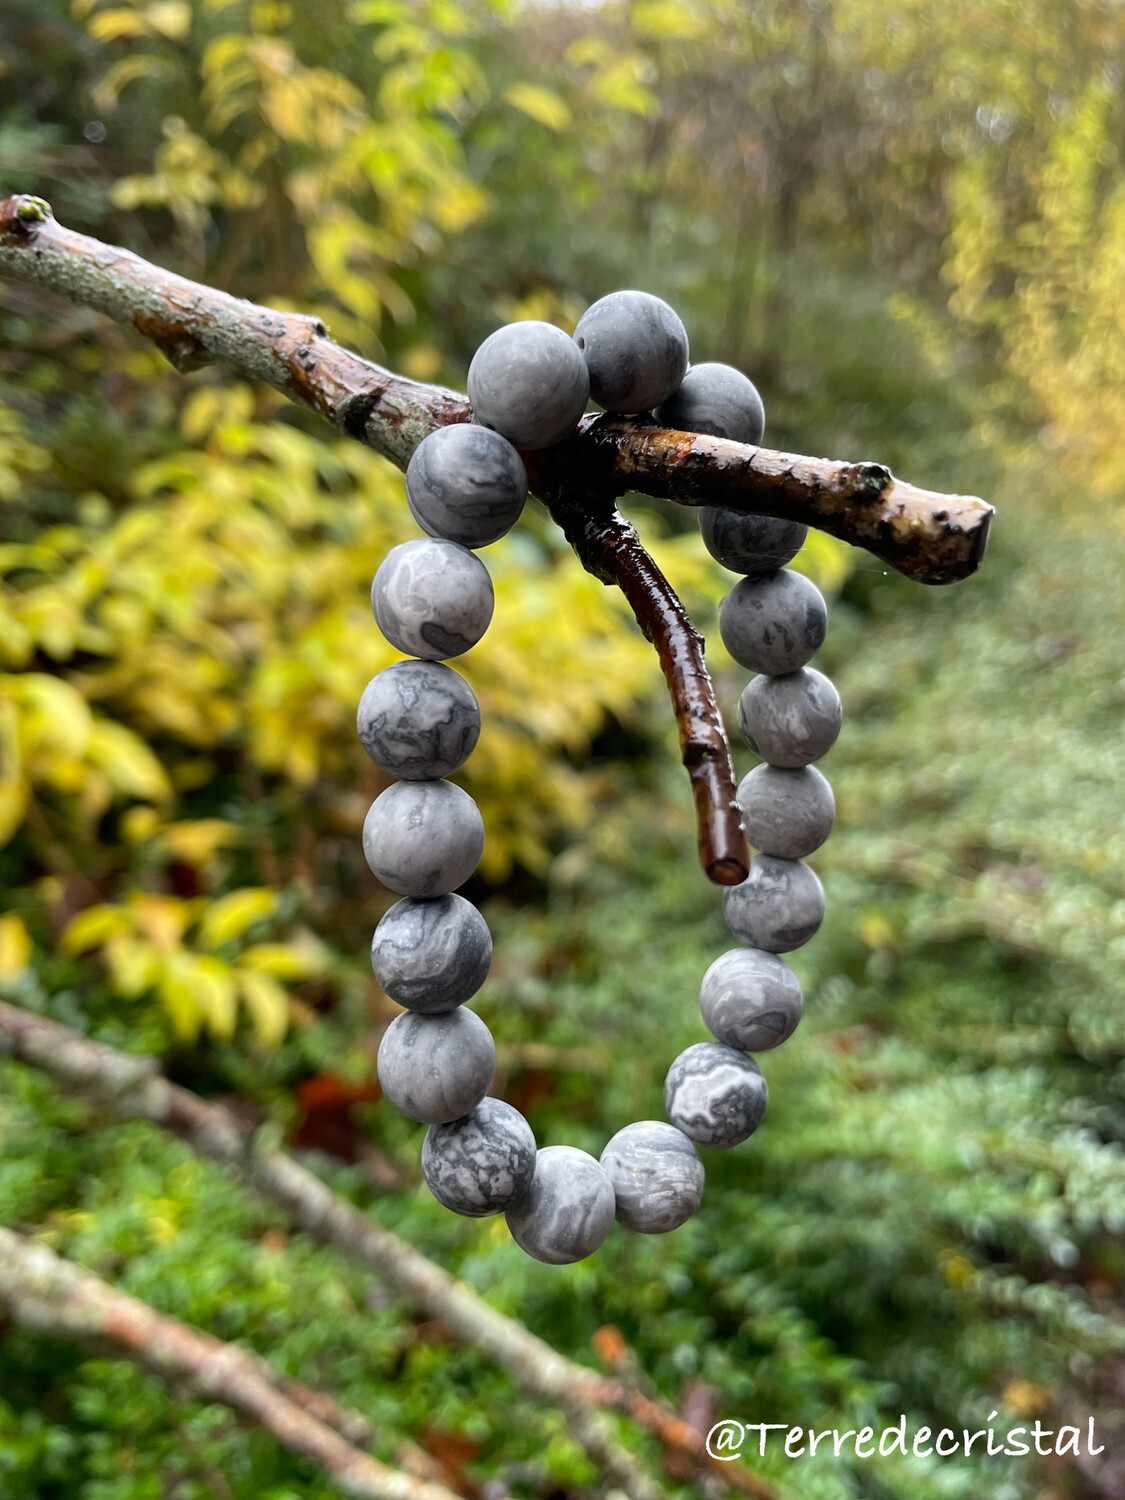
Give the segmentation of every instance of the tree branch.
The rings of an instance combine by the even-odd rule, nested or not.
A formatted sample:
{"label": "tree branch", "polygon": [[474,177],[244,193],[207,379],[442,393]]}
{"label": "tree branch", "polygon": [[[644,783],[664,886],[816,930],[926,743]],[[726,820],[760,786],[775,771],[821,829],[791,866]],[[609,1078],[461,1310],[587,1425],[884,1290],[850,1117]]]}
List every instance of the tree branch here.
{"label": "tree branch", "polygon": [[336,1193],[285,1152],[266,1146],[225,1107],[206,1101],[163,1078],[152,1057],[130,1055],[83,1037],[57,1022],[0,1002],[0,1052],[42,1071],[66,1089],[104,1107],[120,1119],[144,1119],[180,1137],[197,1153],[233,1170],[259,1194],[281,1208],[291,1224],[364,1266],[430,1317],[443,1323],[457,1341],[480,1351],[506,1371],[524,1394],[562,1409],[573,1434],[598,1468],[633,1500],[659,1500],[665,1493],[617,1440],[601,1408],[624,1413],[703,1470],[717,1474],[757,1500],[779,1500],[772,1486],[744,1467],[709,1459],[702,1435],[679,1420],[671,1409],[566,1358],[515,1320],[493,1309],[478,1294]]}
{"label": "tree branch", "polygon": [[169,1385],[184,1388],[194,1399],[221,1403],[267,1431],[289,1452],[318,1464],[343,1494],[363,1500],[458,1500],[445,1485],[420,1481],[369,1456],[284,1393],[275,1372],[260,1358],[157,1311],[61,1258],[47,1247],[0,1228],[0,1307],[15,1324],[36,1335],[73,1342],[136,1363]]}

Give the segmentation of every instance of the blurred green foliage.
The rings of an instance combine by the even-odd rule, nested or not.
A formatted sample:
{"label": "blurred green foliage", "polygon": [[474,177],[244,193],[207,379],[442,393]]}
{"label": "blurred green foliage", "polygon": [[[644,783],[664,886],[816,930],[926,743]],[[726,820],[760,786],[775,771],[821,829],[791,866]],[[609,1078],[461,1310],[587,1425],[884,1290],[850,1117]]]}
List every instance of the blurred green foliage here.
{"label": "blurred green foliage", "polygon": [[[848,1428],[897,1419],[955,1427],[1100,1418],[1111,1438],[1122,1338],[1125,1213],[1125,863],[1120,768],[1125,330],[1121,151],[1125,18],[1108,0],[977,0],[965,5],[636,0],[590,8],[466,0],[76,0],[8,0],[0,17],[0,186],[47,196],[61,220],[245,296],[319,311],[336,336],[412,375],[461,385],[472,348],[501,319],[537,315],[570,325],[590,299],[621,284],[651,287],[682,309],[696,355],[739,363],[761,384],[776,447],[884,460],[919,483],[992,495],[1002,518],[982,574],[952,591],[921,591],[820,537],[800,561],[835,598],[824,664],[842,686],[847,726],[825,767],[839,795],[838,831],[820,857],[830,918],[797,962],[809,1001],[802,1031],[764,1065],[772,1090],[768,1124],[743,1151],[710,1157],[704,1210],[668,1240],[616,1235],[590,1263],[555,1271],[526,1262],[499,1223],[454,1221],[418,1185],[418,1130],[374,1102],[324,1110],[336,1079],[362,1093],[390,1004],[370,978],[366,943],[383,904],[358,853],[358,825],[380,781],[353,738],[353,707],[365,679],[390,659],[365,602],[377,559],[411,531],[398,474],[276,398],[209,369],[183,380],[144,344],[89,312],[9,284],[0,293],[0,974],[5,993],[118,1045],[159,1052],[178,1079],[268,1111],[344,1190],[552,1342],[587,1361],[596,1329],[615,1323],[664,1393],[697,1413]],[[661,1115],[660,1080],[675,1051],[703,1036],[694,1000],[702,970],[730,942],[695,864],[690,811],[656,664],[614,595],[583,574],[539,511],[487,554],[499,592],[496,628],[465,660],[487,727],[463,777],[485,813],[489,851],[473,888],[497,934],[497,965],[480,1005],[500,1044],[499,1090],[526,1111],[541,1139],[598,1149],[626,1120]],[[253,1347],[370,1415],[387,1459],[412,1442],[521,1493],[580,1492],[595,1480],[557,1414],[532,1411],[504,1380],[148,1128],[111,1126],[14,1066],[0,1072],[0,1222],[22,1226],[158,1306]],[[323,1482],[219,1409],[182,1403],[137,1372],[6,1332],[0,1338],[0,1488],[6,1500],[318,1496]],[[995,1459],[847,1462],[821,1456],[762,1465],[810,1500],[1085,1494],[1077,1471]],[[685,516],[638,503],[645,534],[709,635],[724,583]],[[712,661],[728,710],[740,677],[716,645]]]}

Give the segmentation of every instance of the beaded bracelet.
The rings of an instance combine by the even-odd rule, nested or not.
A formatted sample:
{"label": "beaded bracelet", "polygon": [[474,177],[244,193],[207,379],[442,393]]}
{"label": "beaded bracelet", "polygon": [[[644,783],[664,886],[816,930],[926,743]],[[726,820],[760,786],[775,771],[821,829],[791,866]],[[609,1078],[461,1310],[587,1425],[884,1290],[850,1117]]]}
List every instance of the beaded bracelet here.
{"label": "beaded bracelet", "polygon": [[824,917],[823,887],[803,860],[827,839],[835,815],[832,788],[814,765],[840,733],[841,703],[830,681],[808,664],[824,640],[828,612],[815,584],[787,568],[808,530],[795,523],[704,508],[699,518],[704,542],[717,561],[742,576],[720,606],[720,634],[732,658],[755,673],[738,702],[742,738],[764,762],[743,779],[736,798],[754,855],[746,880],[723,893],[723,917],[740,946],[716,958],[702,979],[699,1007],[714,1040],[691,1045],[671,1063],[663,1089],[668,1120],[628,1124],[611,1138],[598,1160],[568,1145],[537,1148],[531,1128],[516,1108],[488,1095],[497,1062],[492,1034],[467,1003],[487,980],[492,938],[480,911],[455,892],[475,870],[484,848],[484,822],[470,795],[445,779],[463,765],[480,737],[480,711],[469,683],[445,663],[482,639],[495,606],[491,578],[475,551],[501,538],[518,520],[527,497],[527,474],[518,450],[547,447],[572,432],[589,399],[618,414],[652,413],[662,426],[761,444],[765,418],[761,398],[745,375],[720,363],[688,367],[688,338],[674,310],[650,294],[626,290],[601,299],[581,318],[573,339],[552,325],[527,321],[498,329],[479,348],[468,373],[474,422],[437,429],[420,444],[407,468],[407,502],[425,537],[395,546],[380,565],[372,585],[372,612],[386,639],[409,656],[373,677],[360,700],[357,729],[368,756],[397,781],[373,802],[362,830],[365,858],[379,881],[402,897],[379,921],[372,943],[373,972],[385,992],[405,1009],[385,1030],[376,1061],[382,1093],[407,1116],[429,1126],[420,1155],[425,1182],[441,1204],[466,1217],[505,1214],[513,1237],[528,1254],[552,1265],[578,1261],[598,1249],[616,1220],[638,1233],[664,1233],[684,1223],[701,1204],[705,1172],[696,1145],[728,1149],[750,1138],[765,1114],[768,1086],[752,1054],[770,1050],[792,1036],[804,1009],[800,982],[780,956],[810,940]]}

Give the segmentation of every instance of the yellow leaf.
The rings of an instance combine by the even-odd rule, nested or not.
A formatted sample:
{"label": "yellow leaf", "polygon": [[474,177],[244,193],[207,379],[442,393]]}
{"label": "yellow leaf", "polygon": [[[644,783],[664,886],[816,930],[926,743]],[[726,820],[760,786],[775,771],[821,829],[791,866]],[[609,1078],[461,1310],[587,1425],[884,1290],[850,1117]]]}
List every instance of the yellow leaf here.
{"label": "yellow leaf", "polygon": [[665,40],[690,40],[703,35],[707,29],[705,19],[685,0],[637,0],[630,10],[630,19],[635,30],[641,34]]}
{"label": "yellow leaf", "polygon": [[24,922],[17,913],[10,912],[0,917],[0,979],[13,979],[26,970],[30,962],[33,946]]}
{"label": "yellow leaf", "polygon": [[109,968],[112,985],[117,993],[128,998],[136,998],[157,983],[161,967],[159,955],[151,943],[135,937],[132,933],[124,932],[112,936],[105,945],[104,957]]}
{"label": "yellow leaf", "polygon": [[571,123],[571,112],[565,101],[555,92],[539,85],[526,82],[516,82],[509,87],[504,96],[509,103],[537,122],[556,132],[564,130]]}
{"label": "yellow leaf", "polygon": [[177,898],[155,894],[141,893],[132,896],[129,902],[135,925],[159,950],[170,952],[179,947],[188,919],[187,904]]}
{"label": "yellow leaf", "polygon": [[87,758],[101,769],[115,790],[124,795],[152,801],[163,801],[171,795],[171,789],[162,765],[146,744],[126,726],[109,720],[96,720],[91,729],[87,749]]}
{"label": "yellow leaf", "polygon": [[120,8],[100,12],[89,19],[87,29],[92,37],[100,41],[107,41],[143,35],[149,30],[143,17],[131,9]]}
{"label": "yellow leaf", "polygon": [[236,972],[240,995],[250,1017],[257,1038],[263,1047],[272,1049],[280,1043],[287,1029],[289,1016],[289,996],[275,979],[263,971],[242,969]]}
{"label": "yellow leaf", "polygon": [[293,981],[303,979],[316,972],[319,966],[314,955],[293,945],[274,943],[264,943],[251,946],[242,953],[239,961],[242,968],[269,974],[275,978]]}
{"label": "yellow leaf", "polygon": [[146,9],[144,15],[153,29],[171,40],[178,41],[187,36],[191,23],[191,8],[186,0],[155,0]]}
{"label": "yellow leaf", "polygon": [[220,819],[183,820],[166,826],[160,831],[159,842],[171,856],[195,868],[201,868],[210,863],[219,848],[233,846],[241,841],[241,830],[235,825]]}
{"label": "yellow leaf", "polygon": [[203,918],[200,929],[200,941],[207,947],[214,948],[243,934],[250,926],[268,916],[278,903],[276,893],[267,888],[244,888],[229,893],[210,904]]}
{"label": "yellow leaf", "polygon": [[219,1039],[228,1039],[234,1032],[236,1017],[236,994],[234,976],[230,966],[211,956],[199,956],[181,950],[167,956],[159,982],[159,993],[178,1033],[186,1038],[194,1037],[201,1022]]}
{"label": "yellow leaf", "polygon": [[113,936],[128,931],[131,925],[131,919],[124,907],[107,904],[99,904],[87,908],[76,915],[68,925],[62,935],[60,945],[64,953],[74,955],[101,947]]}

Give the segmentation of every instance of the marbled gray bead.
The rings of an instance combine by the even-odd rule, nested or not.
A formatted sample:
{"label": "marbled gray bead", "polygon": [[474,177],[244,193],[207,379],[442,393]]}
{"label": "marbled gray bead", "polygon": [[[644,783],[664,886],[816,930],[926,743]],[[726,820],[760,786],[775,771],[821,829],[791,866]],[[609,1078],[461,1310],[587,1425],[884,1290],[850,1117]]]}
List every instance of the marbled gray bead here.
{"label": "marbled gray bead", "polygon": [[436,1199],[452,1212],[471,1217],[487,1217],[507,1210],[528,1190],[536,1167],[536,1145],[533,1133],[525,1118],[514,1107],[498,1099],[486,1096],[466,1117],[443,1124],[432,1125],[426,1134],[421,1151],[421,1166],[425,1181]]}
{"label": "marbled gray bead", "polygon": [[527,472],[517,450],[500,433],[474,423],[460,423],[439,428],[427,436],[413,454],[406,472],[407,499],[412,513],[425,533],[473,548],[486,546],[506,534],[519,518],[527,498]]}
{"label": "marbled gray bead", "polygon": [[470,795],[448,781],[428,782],[399,782],[386,789],[370,806],[363,828],[363,850],[370,869],[388,889],[405,896],[430,897],[447,894],[463,884],[475,870],[484,848],[483,818]]}
{"label": "marbled gray bead", "polygon": [[392,664],[370,680],[360,700],[357,716],[358,735],[369,757],[388,774],[407,780],[437,780],[459,768],[471,753],[479,738],[481,717],[475,696],[467,681],[445,663],[411,660]]}
{"label": "marbled gray bead", "polygon": [[742,825],[751,847],[763,853],[786,859],[801,859],[812,853],[824,843],[832,829],[835,812],[834,796],[829,782],[816,767],[785,768],[763,763],[752,770],[740,783],[736,800],[742,815]]}
{"label": "marbled gray bead", "polygon": [[747,745],[764,760],[775,766],[791,768],[803,767],[825,755],[838,738],[842,720],[842,707],[838,693],[829,679],[814,668],[806,667],[796,672],[776,677],[763,675],[753,678],[741,694],[738,707],[738,719],[740,730]]}
{"label": "marbled gray bead", "polygon": [[653,414],[661,425],[682,431],[710,435],[756,446],[761,444],[765,428],[765,415],[763,402],[755,386],[743,373],[725,363],[706,362],[689,368],[680,386]]}
{"label": "marbled gray bead", "polygon": [[494,610],[494,591],[487,568],[471,551],[455,542],[433,538],[412,539],[391,549],[375,574],[371,592],[372,611],[382,633],[398,650],[421,659],[442,660],[462,654],[484,637]]}
{"label": "marbled gray bead", "polygon": [[580,351],[563,330],[545,322],[530,320],[506,325],[489,336],[478,348],[469,367],[467,389],[476,422],[503,435],[514,447],[530,450],[545,448],[569,436],[583,413],[589,396],[589,375]]}
{"label": "marbled gray bead", "polygon": [[614,1189],[617,1220],[633,1231],[649,1234],[666,1233],[679,1227],[697,1210],[702,1198],[705,1180],[704,1166],[692,1142],[678,1128],[660,1121],[643,1121],[630,1124],[611,1137],[599,1160]]}
{"label": "marbled gray bead", "polygon": [[825,911],[824,889],[814,871],[803,862],[756,854],[752,859],[747,879],[737,886],[727,887],[723,893],[723,915],[729,929],[741,943],[773,953],[789,952],[808,942],[820,927]]}
{"label": "marbled gray bead", "polygon": [[428,1014],[446,1012],[472,998],[488,977],[492,954],[492,939],[486,922],[476,907],[459,895],[449,894],[429,899],[404,899],[391,906],[377,925],[372,942],[372,968],[378,983],[393,1000],[413,1011]]}
{"label": "marbled gray bead", "polygon": [[754,577],[766,575],[790,562],[803,546],[808,530],[803,524],[760,515],[744,515],[711,507],[700,509],[699,519],[701,534],[708,550],[714,558],[731,571]]}
{"label": "marbled gray bead", "polygon": [[574,340],[588,367],[591,398],[606,410],[619,413],[638,413],[650,410],[669,398],[680,386],[688,367],[688,339],[683,323],[673,309],[661,299],[642,291],[626,290],[610,293],[590,306],[576,325]]}
{"label": "marbled gray bead", "polygon": [[407,1011],[396,1017],[384,1032],[377,1055],[377,1075],[384,1096],[408,1118],[424,1123],[437,1124],[457,1120],[470,1113],[485,1096],[495,1073],[496,1055],[494,1042],[486,1024],[473,1011],[460,1007],[439,1015],[421,1015]]}
{"label": "marbled gray bead", "polygon": [[616,1197],[608,1177],[596,1160],[579,1149],[567,1146],[553,1146],[538,1150],[532,1182],[523,1197],[505,1215],[514,1240],[531,1256],[549,1264],[566,1264],[585,1259],[603,1243],[614,1223]]}
{"label": "marbled gray bead", "polygon": [[774,953],[746,947],[725,952],[708,968],[701,983],[700,1004],[703,1020],[717,1040],[740,1051],[757,1052],[772,1049],[785,1041],[793,1034],[803,1014],[803,994],[799,980],[791,968]]}
{"label": "marbled gray bead", "polygon": [[742,1053],[715,1041],[691,1045],[673,1061],[666,1077],[664,1092],[665,1108],[672,1123],[694,1142],[721,1149],[737,1146],[755,1131],[764,1116],[768,1094],[766,1082],[756,1062]]}
{"label": "marbled gray bead", "polygon": [[732,659],[753,671],[776,676],[798,671],[813,657],[823,643],[827,626],[827,611],[824,599],[816,585],[801,573],[785,569],[759,579],[742,578],[726,596],[719,610],[720,635]]}

